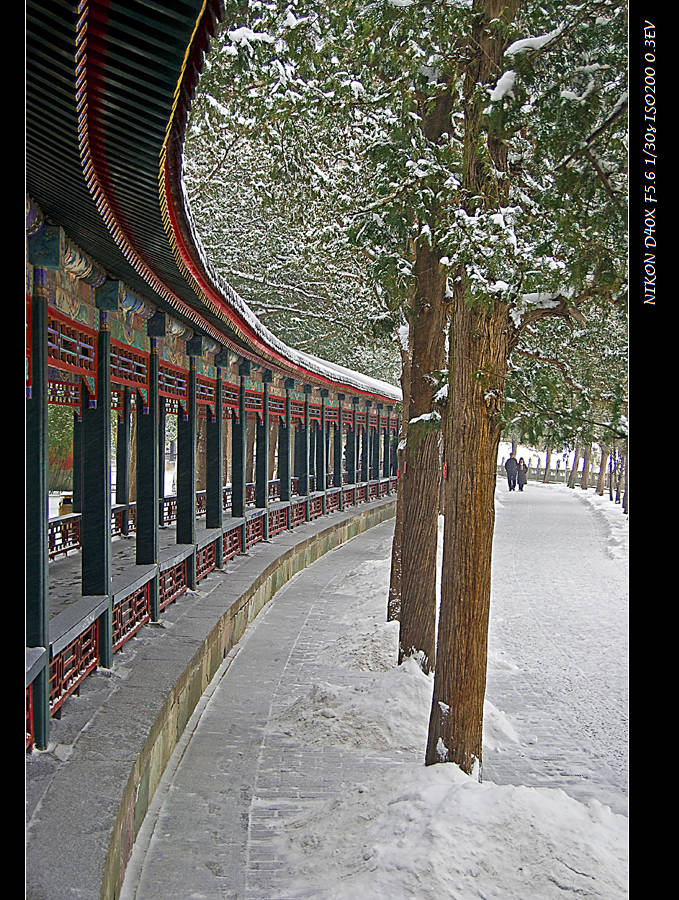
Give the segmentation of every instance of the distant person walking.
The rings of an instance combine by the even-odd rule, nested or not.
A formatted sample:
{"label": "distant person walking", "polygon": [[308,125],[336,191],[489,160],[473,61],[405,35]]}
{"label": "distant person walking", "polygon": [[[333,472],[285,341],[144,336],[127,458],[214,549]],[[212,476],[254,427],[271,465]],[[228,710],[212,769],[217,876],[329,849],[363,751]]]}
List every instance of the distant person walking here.
{"label": "distant person walking", "polygon": [[509,491],[513,491],[515,489],[517,480],[518,464],[513,452],[512,452],[505,463],[505,468],[507,475]]}
{"label": "distant person walking", "polygon": [[527,482],[527,477],[528,467],[525,462],[523,458],[520,458],[518,463],[517,472],[517,480],[519,491],[523,491],[523,488]]}

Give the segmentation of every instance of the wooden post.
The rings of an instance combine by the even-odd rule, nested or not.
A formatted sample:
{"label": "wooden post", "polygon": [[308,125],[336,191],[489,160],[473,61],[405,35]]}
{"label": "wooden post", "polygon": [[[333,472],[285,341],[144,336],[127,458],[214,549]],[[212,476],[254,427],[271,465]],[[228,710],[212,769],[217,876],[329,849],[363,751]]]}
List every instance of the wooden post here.
{"label": "wooden post", "polygon": [[[150,337],[151,347],[149,369],[148,405],[144,406],[144,398],[139,391],[136,398],[137,418],[136,473],[136,564],[141,565],[152,565],[157,563],[159,558],[159,541],[160,509],[159,495],[160,483],[160,451],[159,400],[159,373],[157,339]],[[154,578],[151,586],[150,605],[151,620],[157,621],[159,617],[159,587],[158,578]]]}
{"label": "wooden post", "polygon": [[[256,442],[256,507],[267,510],[269,505],[269,445],[270,441],[269,392],[269,386],[273,380],[273,373],[268,369],[263,372],[262,378],[263,384],[262,417],[257,423]],[[264,515],[264,540],[268,539],[268,515]]]}
{"label": "wooden post", "polygon": [[246,508],[246,477],[247,455],[247,413],[245,401],[246,384],[245,379],[250,373],[250,365],[247,361],[239,365],[240,384],[239,405],[239,420],[233,422],[232,429],[232,516],[237,517],[244,517]]}
{"label": "wooden post", "polygon": [[[111,599],[111,424],[110,379],[110,327],[108,321],[108,309],[100,309],[100,327],[97,342],[97,398],[91,396],[87,382],[82,382],[82,430],[84,463],[81,528],[82,595],[108,595]],[[99,618],[99,660],[103,667],[110,668],[113,662],[112,603],[110,599],[108,611]]]}
{"label": "wooden post", "polygon": [[[391,407],[387,406],[387,411],[386,428],[384,429],[383,442],[383,451],[382,474],[384,478],[389,478],[391,465],[390,458],[390,452],[391,442],[390,438],[391,430]],[[390,492],[390,488],[389,486],[388,492]]]}
{"label": "wooden post", "polygon": [[369,418],[371,401],[366,401],[366,423],[364,428],[362,428],[360,465],[361,473],[361,482],[368,482],[369,452]]}
{"label": "wooden post", "polygon": [[381,473],[380,464],[380,450],[381,428],[381,415],[382,405],[381,403],[377,403],[376,427],[374,432],[372,449],[373,453],[372,480],[379,481]]}
{"label": "wooden post", "polygon": [[290,392],[294,387],[294,380],[288,378],[283,382],[286,390],[285,407],[285,419],[280,421],[279,425],[278,452],[278,474],[280,482],[280,500],[289,502],[291,498],[291,441],[292,437]]}
{"label": "wooden post", "polygon": [[351,426],[347,434],[346,449],[346,463],[348,475],[348,482],[355,485],[358,481],[359,461],[359,447],[358,442],[359,434],[357,422],[358,402],[358,398],[353,398],[352,403]]}
{"label": "wooden post", "polygon": [[304,417],[300,456],[301,464],[298,493],[308,496],[310,487],[309,478],[310,442],[309,401],[309,395],[312,389],[310,385],[303,386],[305,396],[304,405]]}
{"label": "wooden post", "polygon": [[341,393],[337,395],[338,399],[338,420],[335,427],[334,438],[334,460],[333,483],[334,487],[342,487],[342,481],[343,442],[343,406],[344,394]]}
{"label": "wooden post", "polygon": [[327,510],[327,457],[326,434],[326,410],[325,406],[329,391],[326,389],[321,389],[321,419],[320,426],[317,426],[316,447],[316,491],[323,491],[323,513],[326,514]]}

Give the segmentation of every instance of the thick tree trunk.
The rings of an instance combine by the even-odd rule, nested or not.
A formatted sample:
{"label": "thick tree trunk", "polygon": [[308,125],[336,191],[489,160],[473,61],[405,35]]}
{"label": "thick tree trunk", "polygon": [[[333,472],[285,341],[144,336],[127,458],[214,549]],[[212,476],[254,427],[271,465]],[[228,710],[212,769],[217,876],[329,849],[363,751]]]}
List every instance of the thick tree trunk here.
{"label": "thick tree trunk", "polygon": [[418,246],[415,263],[416,289],[411,308],[409,343],[411,352],[409,403],[404,415],[407,439],[403,457],[403,469],[399,478],[399,490],[408,527],[402,529],[401,544],[399,662],[410,656],[416,657],[425,673],[432,670],[435,658],[436,610],[436,557],[438,518],[438,492],[440,477],[439,438],[439,417],[432,418],[434,384],[430,375],[443,367],[445,360],[446,308],[444,304],[446,280],[436,252],[425,246]]}
{"label": "thick tree trunk", "polygon": [[407,430],[407,421],[405,417],[405,412],[409,407],[410,377],[410,349],[400,344],[400,348],[402,360],[401,383],[402,389],[402,410],[401,425],[397,452],[398,464],[398,489],[397,493],[394,535],[392,544],[390,580],[387,605],[387,621],[400,620],[401,599],[402,541],[404,517],[404,503],[403,494],[401,489],[403,468],[403,452],[400,448],[401,440],[405,437]]}
{"label": "thick tree trunk", "polygon": [[491,316],[469,308],[461,296],[457,300],[451,332],[448,405],[444,422],[445,459],[447,463],[445,527],[436,672],[425,763],[455,762],[468,774],[481,765],[483,713],[486,681],[488,620],[490,604],[491,556],[494,522],[494,497],[498,446],[502,428],[501,415],[508,355],[509,307],[498,305]]}
{"label": "thick tree trunk", "polygon": [[[444,543],[436,668],[425,763],[454,762],[467,774],[482,766],[483,707],[485,694],[495,487],[507,363],[516,333],[509,319],[509,305],[488,300],[484,305],[471,305],[466,294],[466,272],[458,271],[455,280],[449,342],[448,397],[443,430],[446,470]],[[512,21],[519,0],[473,0],[475,20],[465,67],[463,110],[464,116],[463,183],[469,215],[476,213],[477,204],[502,205],[507,201],[508,179],[498,182],[492,169],[505,172],[507,151],[501,135],[485,134],[482,116],[488,99],[478,87],[496,82],[505,47],[498,28],[489,26],[492,21]],[[478,149],[481,140],[486,140],[492,168]]]}

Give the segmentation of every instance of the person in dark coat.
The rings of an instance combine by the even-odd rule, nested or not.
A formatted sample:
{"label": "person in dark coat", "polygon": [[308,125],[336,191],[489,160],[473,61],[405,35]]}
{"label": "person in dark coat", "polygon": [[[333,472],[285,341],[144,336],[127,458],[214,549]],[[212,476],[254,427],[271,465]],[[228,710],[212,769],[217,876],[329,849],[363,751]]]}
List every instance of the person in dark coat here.
{"label": "person in dark coat", "polygon": [[523,458],[520,458],[518,463],[517,472],[517,480],[519,491],[523,491],[523,488],[527,482],[527,476],[528,468]]}
{"label": "person in dark coat", "polygon": [[505,468],[507,475],[509,491],[513,491],[516,486],[518,468],[518,464],[513,452],[512,452],[505,463]]}

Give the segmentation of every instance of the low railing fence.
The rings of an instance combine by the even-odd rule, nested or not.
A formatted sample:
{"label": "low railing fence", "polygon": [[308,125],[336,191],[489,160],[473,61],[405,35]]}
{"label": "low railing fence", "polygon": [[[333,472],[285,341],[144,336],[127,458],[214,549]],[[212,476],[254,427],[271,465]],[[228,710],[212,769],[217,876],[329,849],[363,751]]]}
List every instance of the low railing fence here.
{"label": "low railing fence", "polygon": [[[245,518],[223,527],[220,536],[208,536],[204,545],[195,548],[195,567],[196,583],[206,577],[217,565],[218,540],[222,541],[222,564],[261,541],[326,513],[383,497],[397,489],[397,477],[391,477],[370,483],[354,484],[293,497],[290,502],[260,511],[254,508],[254,485],[248,485],[247,496],[251,498]],[[71,620],[60,629],[56,622],[50,621],[49,674],[49,713],[57,718],[66,699],[79,691],[81,682],[99,666],[99,618],[108,606],[108,597],[82,597],[83,614],[75,626]],[[151,585],[157,573],[153,569],[145,582],[114,598],[112,613],[113,651],[118,652],[151,618]],[[188,589],[188,560],[194,551],[187,549],[184,557],[158,566],[158,608],[161,613]],[[51,559],[80,549],[80,513],[68,513],[49,520],[49,555]],[[114,536],[135,531],[137,507],[132,503],[128,505],[116,504],[112,507],[111,529]],[[33,722],[33,683],[26,685],[26,750],[31,751],[34,745]],[[164,497],[162,501],[161,523],[167,525],[176,517],[176,497]],[[269,483],[269,498],[277,500],[280,495],[280,482],[274,481]],[[204,492],[197,492],[196,514],[204,513]],[[228,485],[224,490],[225,509],[230,508],[231,490]],[[52,640],[52,624],[62,636]],[[293,491],[297,490],[297,479],[293,479]]]}

